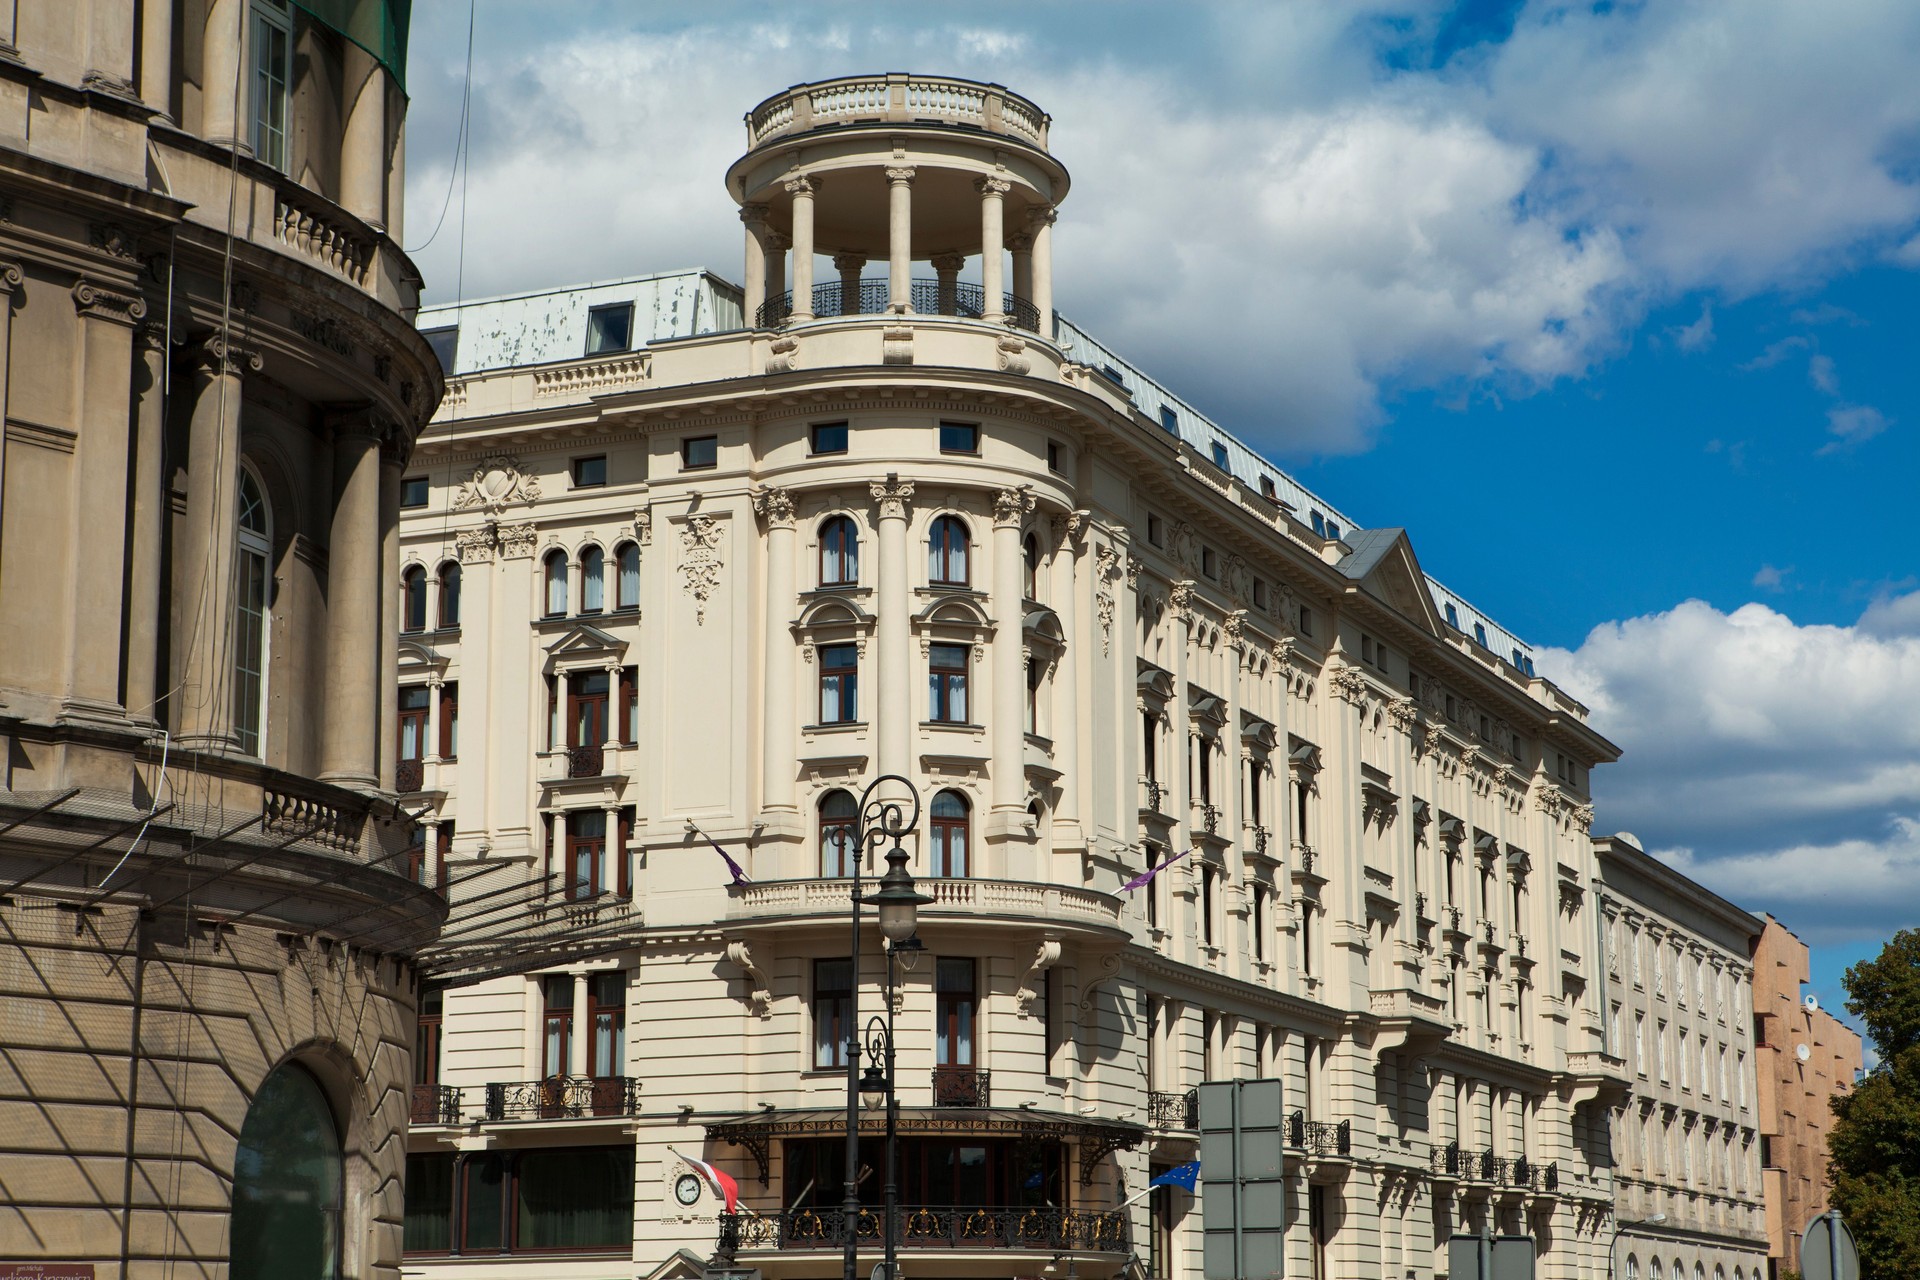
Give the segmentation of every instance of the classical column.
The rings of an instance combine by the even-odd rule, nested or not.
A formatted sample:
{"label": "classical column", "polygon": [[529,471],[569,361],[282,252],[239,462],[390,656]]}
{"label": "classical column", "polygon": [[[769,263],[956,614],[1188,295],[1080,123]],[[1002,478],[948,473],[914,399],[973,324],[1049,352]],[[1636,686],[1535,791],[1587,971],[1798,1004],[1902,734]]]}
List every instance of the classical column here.
{"label": "classical column", "polygon": [[797,585],[794,566],[795,514],[792,496],[785,488],[767,488],[755,496],[755,507],[767,525],[767,572],[765,610],[764,703],[760,719],[763,727],[763,808],[795,811],[796,753],[798,731],[794,644],[791,626]]}
{"label": "classical column", "polygon": [[[159,693],[157,668],[160,634],[162,545],[169,516],[161,461],[165,431],[164,395],[167,367],[164,325],[145,322],[136,329],[135,346],[140,360],[134,369],[135,389],[132,496],[128,570],[126,708],[133,716],[152,716]],[[0,378],[4,378],[4,363],[0,360]]]}
{"label": "classical column", "polygon": [[[446,842],[446,853],[473,856],[490,841],[491,826],[488,799],[493,789],[491,767],[492,720],[491,675],[495,650],[495,582],[501,571],[494,561],[496,545],[483,525],[454,535],[462,570],[461,691],[460,713],[466,741],[460,745],[458,775],[473,784],[462,789],[458,815]],[[538,743],[522,737],[511,751],[503,738],[507,759],[524,770],[529,751]],[[509,592],[512,611],[519,614],[520,636],[525,637],[530,596],[515,600]],[[543,696],[544,690],[537,678],[533,680],[534,696]],[[524,704],[527,697],[509,700]]]}
{"label": "classical column", "polygon": [[421,745],[421,760],[426,763],[438,763],[442,758],[439,753],[442,700],[445,680],[436,674],[428,679],[429,702],[425,741]]}
{"label": "classical column", "polygon": [[801,175],[786,181],[783,185],[792,198],[792,242],[793,248],[792,319],[799,321],[813,319],[814,217],[813,198],[821,185],[820,180]]}
{"label": "classical column", "polygon": [[245,82],[242,72],[247,45],[245,20],[248,12],[248,0],[208,0],[202,34],[201,137],[220,146],[232,146],[250,155],[251,149],[240,124],[245,112],[240,92]]}
{"label": "classical column", "polygon": [[930,259],[937,275],[937,308],[939,314],[949,316],[958,315],[958,276],[965,263],[964,255],[957,253],[943,253]]}
{"label": "classical column", "polygon": [[911,167],[889,167],[885,171],[889,186],[888,198],[889,268],[889,310],[895,313],[911,312],[911,187],[916,171]]}
{"label": "classical column", "polygon": [[[1188,667],[1193,608],[1194,582],[1180,579],[1170,585],[1168,612],[1171,634],[1173,695],[1169,701],[1171,758],[1167,762],[1170,768],[1175,820],[1175,847],[1168,851],[1170,856],[1192,848],[1192,807],[1195,801],[1195,768]],[[1184,940],[1181,944],[1192,957],[1189,941]],[[1169,888],[1169,901],[1176,892]],[[1192,931],[1197,936],[1197,921]]]}
{"label": "classical column", "polygon": [[1026,516],[1036,502],[1028,486],[999,490],[994,497],[991,598],[994,620],[991,745],[991,796],[997,824],[1012,822],[1025,810],[1026,794],[1024,763],[1025,736],[1024,703],[1026,688],[1021,529]]}
{"label": "classical column", "polygon": [[763,239],[765,250],[763,271],[765,276],[767,297],[772,298],[787,292],[787,252],[791,245],[790,238],[768,229],[764,233]]}
{"label": "classical column", "polygon": [[768,284],[767,205],[750,203],[740,207],[739,215],[745,229],[743,322],[750,328],[759,327],[758,315],[768,296]]}
{"label": "classical column", "polygon": [[[5,423],[7,419],[13,294],[23,284],[24,276],[20,266],[12,261],[0,260],[0,515],[4,515],[6,446],[5,439]],[[5,20],[9,25],[12,21],[11,10],[7,10]],[[4,532],[4,520],[0,518],[0,537]]]}
{"label": "classical column", "polygon": [[884,480],[870,482],[870,495],[877,506],[880,555],[876,636],[879,694],[872,718],[877,723],[876,740],[879,772],[908,775],[910,728],[915,719],[908,668],[909,622],[911,604],[907,563],[907,503],[914,495],[914,481],[901,481],[896,473],[889,473]]}
{"label": "classical column", "polygon": [[243,369],[258,372],[261,357],[232,346],[217,334],[201,343],[188,443],[188,491],[176,562],[177,616],[185,631],[174,636],[179,662],[178,714],[174,717],[178,745],[189,749],[224,750],[232,745],[229,632],[231,595],[236,554],[236,523]]}
{"label": "classical column", "polygon": [[1054,335],[1053,296],[1051,265],[1051,233],[1058,211],[1049,207],[1034,212],[1030,220],[1033,241],[1031,263],[1032,301],[1039,315],[1038,335],[1051,341]]}
{"label": "classical column", "polygon": [[384,720],[376,699],[384,684],[380,632],[383,619],[380,430],[370,410],[362,409],[337,415],[333,424],[335,497],[329,540],[325,705],[320,779],[342,785],[371,789],[379,780],[377,734]]}
{"label": "classical column", "polygon": [[386,180],[386,74],[374,56],[351,41],[345,41],[343,58],[346,111],[341,138],[340,171],[341,204],[353,215],[376,227],[384,227]]}
{"label": "classical column", "polygon": [[834,255],[832,262],[840,277],[841,293],[839,315],[858,315],[861,311],[861,274],[867,260],[863,255],[848,253]]}
{"label": "classical column", "polygon": [[128,476],[130,459],[129,384],[132,374],[133,329],[146,315],[146,305],[138,296],[116,291],[82,277],[71,292],[81,323],[81,399],[76,478],[80,494],[113,495],[115,500],[89,504],[88,515],[76,523],[76,565],[68,699],[62,714],[123,719],[121,676],[126,577],[111,568],[122,564],[128,550],[126,537]]}
{"label": "classical column", "polygon": [[976,179],[975,186],[981,197],[983,318],[992,322],[1004,318],[1004,196],[1011,186],[1007,180],[991,177]]}
{"label": "classical column", "polygon": [[[397,427],[383,442],[380,452],[379,493],[379,524],[381,567],[379,654],[379,721],[377,745],[381,789],[391,792],[396,788],[395,766],[398,741],[398,649],[400,618],[400,591],[399,504],[404,461],[403,440]],[[434,624],[430,614],[427,625]]]}
{"label": "classical column", "polygon": [[137,56],[134,41],[137,24],[135,20],[136,0],[92,0],[87,7],[90,15],[85,82],[131,97],[135,91],[134,78]]}
{"label": "classical column", "polygon": [[1055,848],[1080,842],[1079,814],[1080,772],[1078,745],[1080,740],[1079,683],[1082,668],[1091,663],[1091,652],[1082,658],[1082,636],[1078,620],[1079,588],[1076,563],[1086,530],[1086,515],[1078,511],[1058,518],[1059,540],[1049,587],[1049,598],[1054,604],[1067,647],[1057,670],[1052,697],[1054,761],[1062,776],[1061,799],[1054,812]]}
{"label": "classical column", "polygon": [[573,975],[573,1000],[572,1013],[573,1033],[570,1037],[568,1073],[574,1076],[588,1075],[590,1045],[592,1036],[592,1029],[589,1023],[588,974],[576,971]]}
{"label": "classical column", "polygon": [[1012,264],[1012,292],[1015,299],[1022,302],[1031,302],[1033,285],[1032,254],[1034,238],[1031,232],[1019,232],[1009,237],[1007,242]]}
{"label": "classical column", "polygon": [[172,124],[176,119],[172,96],[173,0],[141,0],[140,47],[138,53],[138,91],[142,100],[164,120]]}

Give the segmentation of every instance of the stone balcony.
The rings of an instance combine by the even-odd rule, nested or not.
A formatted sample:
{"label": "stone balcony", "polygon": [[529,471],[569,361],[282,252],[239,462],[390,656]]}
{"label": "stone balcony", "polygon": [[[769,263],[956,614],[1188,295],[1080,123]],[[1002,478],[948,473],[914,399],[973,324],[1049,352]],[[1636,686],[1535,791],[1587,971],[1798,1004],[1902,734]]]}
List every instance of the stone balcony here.
{"label": "stone balcony", "polygon": [[817,130],[875,125],[943,125],[979,130],[1043,149],[1047,148],[1050,117],[1031,101],[998,85],[947,77],[897,73],[880,76],[858,76],[796,85],[769,97],[748,112],[745,119],[750,149],[776,139]]}
{"label": "stone balcony", "polygon": [[[918,889],[934,899],[920,910],[922,916],[1010,917],[1068,925],[1079,924],[1107,930],[1121,930],[1122,900],[1110,894],[1067,886],[1017,881],[923,877],[916,881]],[[758,882],[742,886],[729,918],[733,920],[778,919],[817,915],[843,920],[848,909],[849,879],[818,878]]]}

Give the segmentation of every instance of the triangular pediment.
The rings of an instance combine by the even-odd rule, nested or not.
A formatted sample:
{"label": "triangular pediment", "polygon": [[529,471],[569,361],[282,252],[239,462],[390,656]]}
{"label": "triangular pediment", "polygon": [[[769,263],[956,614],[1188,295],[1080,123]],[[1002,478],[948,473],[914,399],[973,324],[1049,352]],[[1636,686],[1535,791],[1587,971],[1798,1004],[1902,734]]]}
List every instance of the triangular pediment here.
{"label": "triangular pediment", "polygon": [[628,647],[626,641],[608,632],[587,624],[577,624],[561,634],[545,647],[549,663],[562,659],[586,656],[603,656],[610,659],[622,657]]}
{"label": "triangular pediment", "polygon": [[1359,583],[1361,589],[1433,635],[1444,635],[1444,628],[1425,575],[1418,562],[1406,532],[1402,527],[1352,531],[1346,539],[1354,551],[1339,562],[1340,573]]}

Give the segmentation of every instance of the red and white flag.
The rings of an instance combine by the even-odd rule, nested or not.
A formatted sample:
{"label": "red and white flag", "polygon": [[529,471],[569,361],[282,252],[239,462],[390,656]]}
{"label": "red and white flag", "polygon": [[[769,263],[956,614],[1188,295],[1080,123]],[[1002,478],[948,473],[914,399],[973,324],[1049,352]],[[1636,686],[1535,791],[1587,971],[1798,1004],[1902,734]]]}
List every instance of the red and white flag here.
{"label": "red and white flag", "polygon": [[738,1212],[739,1189],[736,1180],[729,1175],[704,1161],[691,1157],[669,1147],[672,1154],[698,1171],[708,1183],[715,1194],[723,1197],[728,1214]]}

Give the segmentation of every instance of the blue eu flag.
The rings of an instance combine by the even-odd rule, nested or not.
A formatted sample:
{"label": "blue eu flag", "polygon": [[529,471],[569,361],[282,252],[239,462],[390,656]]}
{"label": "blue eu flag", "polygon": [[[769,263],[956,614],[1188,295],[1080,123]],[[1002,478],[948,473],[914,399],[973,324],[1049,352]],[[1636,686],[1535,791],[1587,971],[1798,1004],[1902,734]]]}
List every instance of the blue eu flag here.
{"label": "blue eu flag", "polygon": [[1200,1168],[1200,1162],[1196,1160],[1173,1167],[1150,1181],[1148,1187],[1177,1186],[1192,1194],[1195,1190]]}

